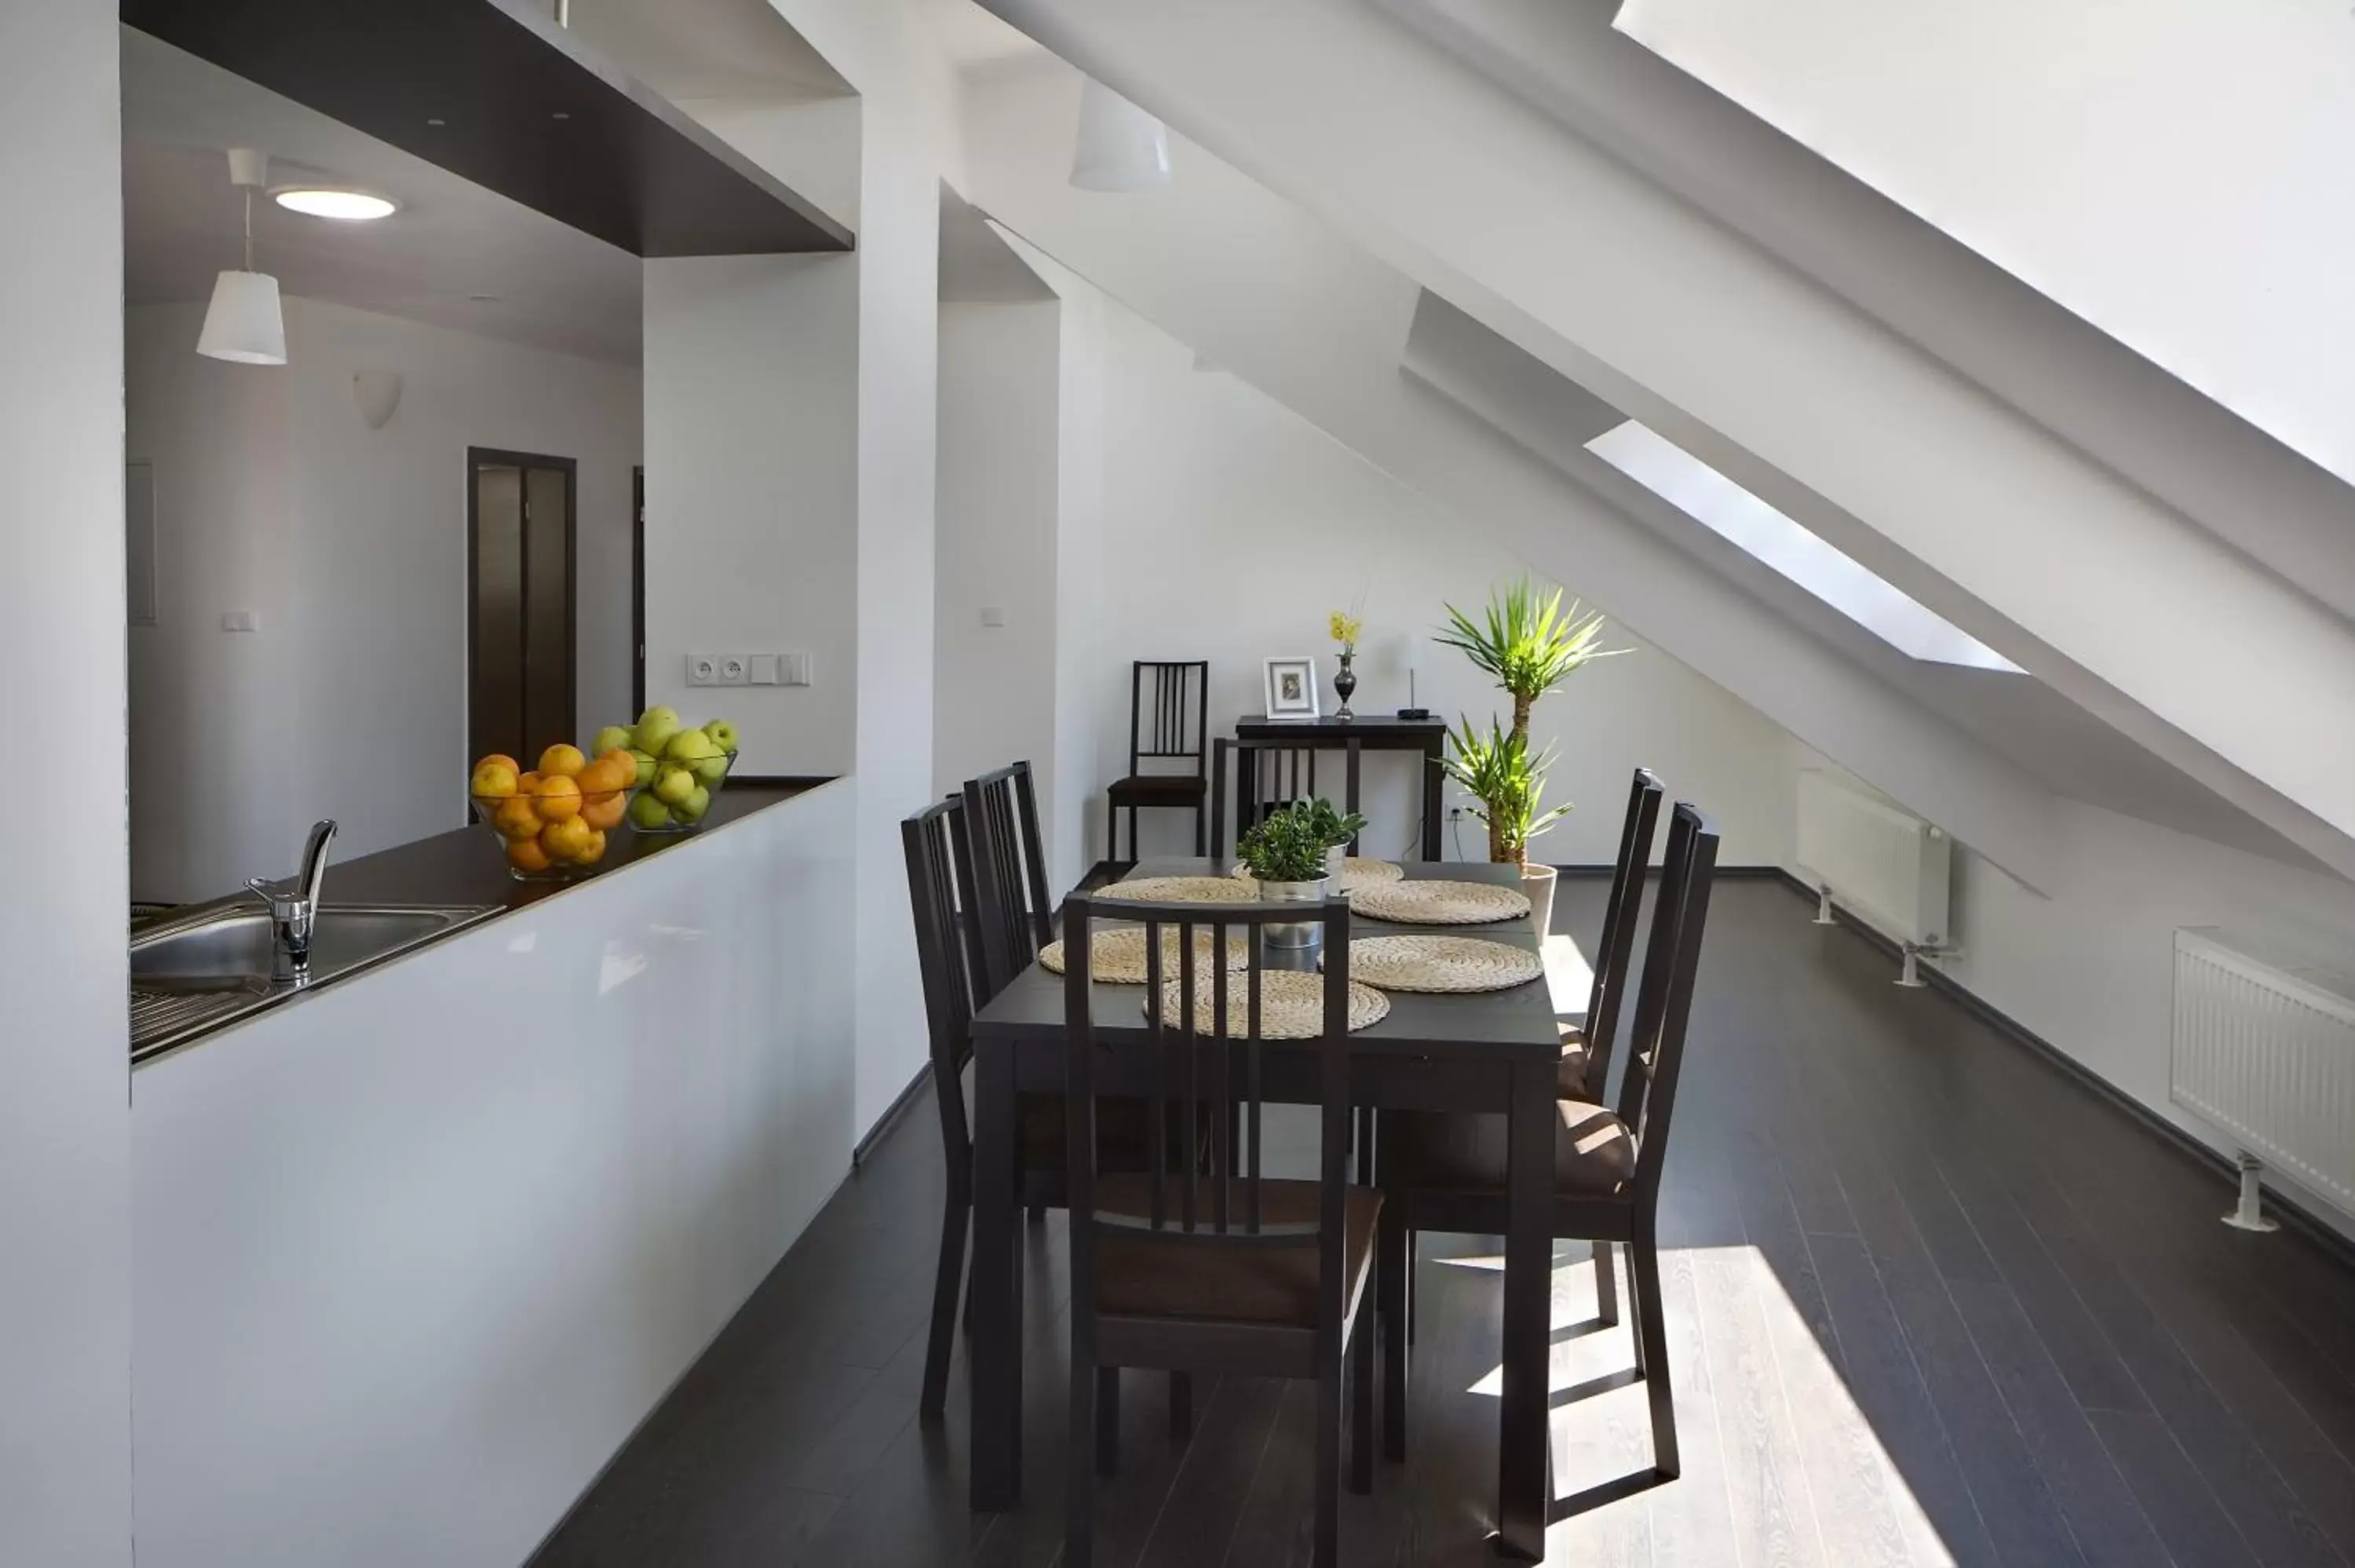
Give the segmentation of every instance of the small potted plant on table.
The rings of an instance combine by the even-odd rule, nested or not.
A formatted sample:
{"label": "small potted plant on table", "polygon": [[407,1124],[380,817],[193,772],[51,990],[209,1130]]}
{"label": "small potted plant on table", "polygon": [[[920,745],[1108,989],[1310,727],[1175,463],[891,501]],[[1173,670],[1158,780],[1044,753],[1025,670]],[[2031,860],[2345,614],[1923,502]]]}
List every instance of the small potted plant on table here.
{"label": "small potted plant on table", "polygon": [[[1269,901],[1315,903],[1324,899],[1331,884],[1327,863],[1328,828],[1319,822],[1315,807],[1325,802],[1299,802],[1273,810],[1246,832],[1237,842],[1241,859],[1260,885],[1262,896]],[[1301,948],[1314,944],[1319,928],[1314,922],[1270,925],[1265,931],[1269,947]]]}
{"label": "small potted plant on table", "polygon": [[1337,879],[1342,874],[1348,855],[1348,846],[1367,826],[1367,818],[1357,811],[1342,812],[1325,798],[1317,797],[1295,808],[1307,814],[1311,826],[1326,846],[1325,863],[1327,874]]}

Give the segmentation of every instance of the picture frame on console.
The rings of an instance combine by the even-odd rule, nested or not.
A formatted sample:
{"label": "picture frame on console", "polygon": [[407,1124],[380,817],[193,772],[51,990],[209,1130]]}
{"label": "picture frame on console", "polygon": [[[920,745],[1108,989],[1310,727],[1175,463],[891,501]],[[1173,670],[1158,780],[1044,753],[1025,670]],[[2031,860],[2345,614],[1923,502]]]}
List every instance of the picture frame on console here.
{"label": "picture frame on console", "polygon": [[1320,715],[1316,662],[1313,656],[1271,657],[1263,661],[1264,713],[1270,720],[1316,720]]}

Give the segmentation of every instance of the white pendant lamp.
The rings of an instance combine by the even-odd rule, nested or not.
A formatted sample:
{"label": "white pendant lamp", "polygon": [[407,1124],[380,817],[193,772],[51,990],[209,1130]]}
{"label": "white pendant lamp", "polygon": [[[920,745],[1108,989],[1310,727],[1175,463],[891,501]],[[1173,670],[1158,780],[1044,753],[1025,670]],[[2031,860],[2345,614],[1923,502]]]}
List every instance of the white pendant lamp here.
{"label": "white pendant lamp", "polygon": [[1172,171],[1167,129],[1161,122],[1092,79],[1084,82],[1070,184],[1074,187],[1094,192],[1135,193],[1164,187],[1171,184]]}
{"label": "white pendant lamp", "polygon": [[278,281],[254,270],[251,219],[253,192],[267,182],[267,155],[252,149],[237,148],[228,151],[232,182],[242,189],[245,207],[244,269],[222,270],[218,275],[197,346],[199,355],[236,363],[282,366],[287,359]]}

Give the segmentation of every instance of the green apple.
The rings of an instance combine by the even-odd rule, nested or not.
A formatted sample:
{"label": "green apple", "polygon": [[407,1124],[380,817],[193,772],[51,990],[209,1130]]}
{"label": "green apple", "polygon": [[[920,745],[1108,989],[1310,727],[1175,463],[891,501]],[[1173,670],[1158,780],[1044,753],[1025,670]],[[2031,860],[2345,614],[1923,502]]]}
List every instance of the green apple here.
{"label": "green apple", "polygon": [[659,772],[651,792],[666,805],[676,806],[687,800],[699,787],[691,770],[685,767],[666,766]]}
{"label": "green apple", "polygon": [[682,726],[679,715],[675,709],[665,705],[647,708],[641,715],[634,731],[635,748],[659,757]]}
{"label": "green apple", "polygon": [[683,800],[674,803],[670,813],[680,823],[691,824],[701,821],[709,809],[711,797],[708,789],[698,786]]}
{"label": "green apple", "polygon": [[641,792],[632,800],[628,814],[632,824],[638,829],[651,831],[667,828],[671,821],[669,807],[651,792]]}
{"label": "green apple", "polygon": [[631,727],[610,726],[600,730],[595,736],[591,752],[591,757],[599,757],[615,749],[630,749],[634,744],[634,735]]}
{"label": "green apple", "polygon": [[672,736],[663,753],[666,760],[683,763],[694,763],[719,754],[719,749],[701,728],[682,729]]}
{"label": "green apple", "polygon": [[631,747],[636,767],[634,784],[641,787],[647,785],[654,778],[657,765],[655,757],[645,750]]}
{"label": "green apple", "polygon": [[736,726],[730,721],[715,719],[709,720],[701,726],[707,736],[722,752],[734,753],[739,747],[739,736]]}

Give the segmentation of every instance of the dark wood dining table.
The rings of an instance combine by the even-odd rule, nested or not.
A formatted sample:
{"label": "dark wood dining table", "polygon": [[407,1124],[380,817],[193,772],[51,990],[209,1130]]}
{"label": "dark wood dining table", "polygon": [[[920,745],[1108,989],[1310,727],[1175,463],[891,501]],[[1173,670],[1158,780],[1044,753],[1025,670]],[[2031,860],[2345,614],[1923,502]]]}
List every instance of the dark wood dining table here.
{"label": "dark wood dining table", "polygon": [[[1388,1016],[1353,1035],[1353,1102],[1363,1107],[1497,1113],[1508,1117],[1508,1222],[1504,1248],[1497,1544],[1499,1554],[1541,1562],[1550,1491],[1548,1378],[1558,1022],[1543,979],[1502,992],[1465,995],[1391,993]],[[1063,978],[1033,963],[974,1019],[975,1187],[973,1216],[970,1480],[972,1506],[980,1512],[1010,1509],[1020,1500],[1023,1372],[1018,1245],[1018,1096],[1062,1090],[1066,1074]],[[1098,1070],[1100,1089],[1145,1085],[1146,1033],[1140,987],[1098,983],[1092,1006],[1099,1036],[1111,1052]],[[1266,1098],[1312,1105],[1318,1099],[1313,1044],[1267,1044]],[[1406,927],[1353,918],[1352,937],[1442,930],[1535,949],[1540,938],[1529,917],[1477,926]],[[1510,884],[1514,868],[1483,863],[1406,862],[1405,876]],[[1131,876],[1218,874],[1224,866],[1204,859],[1143,861]]]}

